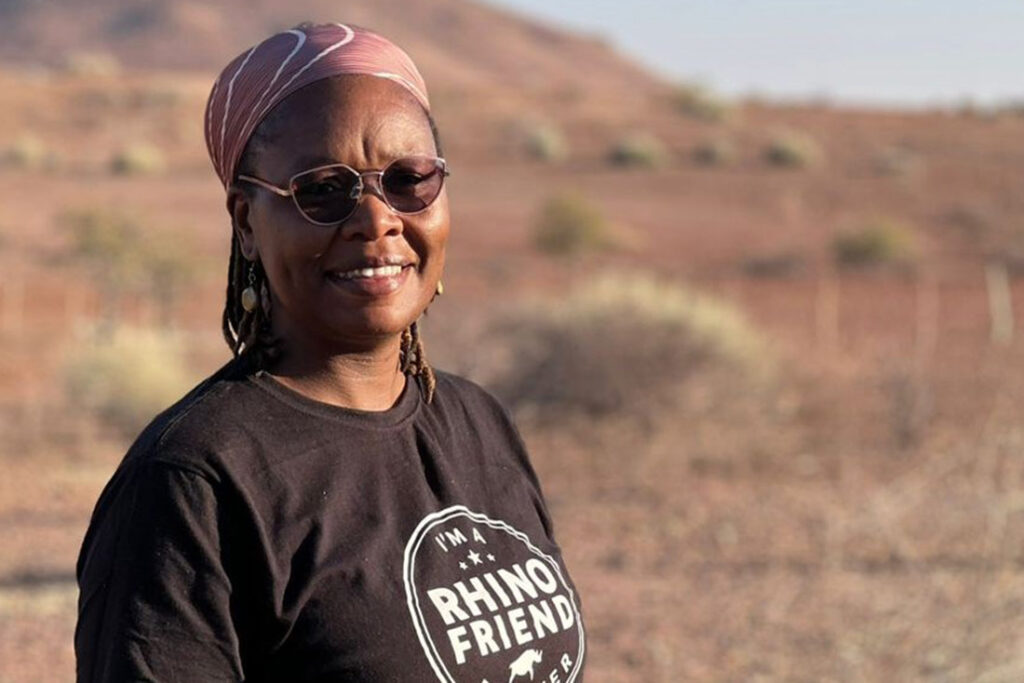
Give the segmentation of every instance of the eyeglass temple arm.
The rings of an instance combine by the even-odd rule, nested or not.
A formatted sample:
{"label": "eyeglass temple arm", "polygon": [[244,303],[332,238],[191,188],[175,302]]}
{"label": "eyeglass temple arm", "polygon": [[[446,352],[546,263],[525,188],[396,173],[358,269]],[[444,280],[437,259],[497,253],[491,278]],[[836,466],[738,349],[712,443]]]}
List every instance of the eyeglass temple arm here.
{"label": "eyeglass temple arm", "polygon": [[282,197],[289,197],[292,195],[291,191],[279,187],[255,177],[239,174],[238,179],[258,185]]}

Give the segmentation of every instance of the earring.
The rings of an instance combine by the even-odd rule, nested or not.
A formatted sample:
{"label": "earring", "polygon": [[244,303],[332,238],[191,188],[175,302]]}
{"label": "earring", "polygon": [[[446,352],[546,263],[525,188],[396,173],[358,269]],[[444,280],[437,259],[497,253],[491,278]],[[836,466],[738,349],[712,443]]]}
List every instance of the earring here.
{"label": "earring", "polygon": [[254,311],[257,305],[257,295],[255,287],[256,282],[255,267],[255,263],[251,261],[248,276],[248,286],[243,291],[241,295],[241,303],[244,310],[248,313]]}
{"label": "earring", "polygon": [[437,284],[435,296],[439,296],[443,295],[444,291],[444,288],[443,283],[440,279]]}

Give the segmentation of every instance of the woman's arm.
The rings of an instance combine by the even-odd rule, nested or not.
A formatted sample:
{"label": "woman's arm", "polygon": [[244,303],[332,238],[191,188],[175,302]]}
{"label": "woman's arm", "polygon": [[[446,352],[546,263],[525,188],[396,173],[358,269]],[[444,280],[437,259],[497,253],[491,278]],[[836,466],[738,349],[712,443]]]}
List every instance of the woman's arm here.
{"label": "woman's arm", "polygon": [[78,622],[75,635],[78,682],[85,683],[123,681],[208,681],[239,680],[243,677],[238,639],[233,623],[230,601],[232,585],[222,564],[223,516],[215,485],[203,475],[180,466],[154,461],[124,462],[98,502],[79,557],[78,578],[80,590]]}

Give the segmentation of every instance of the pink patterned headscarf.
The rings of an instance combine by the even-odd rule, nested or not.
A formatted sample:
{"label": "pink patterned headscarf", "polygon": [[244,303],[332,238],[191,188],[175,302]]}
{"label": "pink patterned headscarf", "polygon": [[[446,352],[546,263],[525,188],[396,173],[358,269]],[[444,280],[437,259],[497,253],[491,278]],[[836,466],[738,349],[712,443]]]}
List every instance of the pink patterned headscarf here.
{"label": "pink patterned headscarf", "polygon": [[206,106],[205,137],[212,164],[226,189],[231,183],[241,156],[250,137],[269,111],[293,92],[315,81],[341,74],[366,74],[389,79],[404,87],[417,98],[426,111],[430,110],[425,83],[411,58],[400,48],[385,38],[364,28],[342,24],[304,25],[274,35],[236,57],[222,72],[213,86]]}

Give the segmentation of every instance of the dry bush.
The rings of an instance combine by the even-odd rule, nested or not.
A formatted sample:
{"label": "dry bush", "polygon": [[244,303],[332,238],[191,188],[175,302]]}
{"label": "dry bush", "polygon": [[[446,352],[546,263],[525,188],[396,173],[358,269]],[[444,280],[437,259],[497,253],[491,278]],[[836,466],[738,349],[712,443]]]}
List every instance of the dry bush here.
{"label": "dry bush", "polygon": [[105,316],[110,324],[116,322],[116,311],[120,297],[131,292],[148,294],[163,307],[162,319],[169,320],[169,311],[186,285],[201,271],[203,264],[180,236],[154,230],[128,214],[94,209],[78,209],[65,212],[58,219],[69,235],[69,256],[82,264],[89,270],[103,294],[103,301],[108,307]]}
{"label": "dry bush", "polygon": [[82,77],[110,77],[117,76],[121,71],[121,66],[117,58],[112,54],[100,52],[77,51],[67,56],[64,66],[65,71],[72,75]]}
{"label": "dry bush", "polygon": [[60,158],[56,151],[50,148],[40,139],[32,135],[26,134],[20,136],[0,151],[0,165],[21,170],[55,170],[60,164]]}
{"label": "dry bush", "polygon": [[798,250],[781,250],[774,252],[752,256],[744,260],[742,264],[742,269],[745,274],[751,277],[764,278],[783,278],[792,277],[808,272],[808,261],[806,255]]}
{"label": "dry bush", "polygon": [[549,198],[541,207],[534,232],[533,239],[535,246],[542,252],[556,256],[575,256],[580,254],[608,249],[616,245],[616,240],[610,223],[601,210],[581,195],[573,193],[564,193]]}
{"label": "dry bush", "polygon": [[772,166],[783,168],[801,168],[819,165],[823,159],[823,154],[817,142],[807,135],[793,131],[787,131],[778,134],[770,141],[764,152],[764,158]]}
{"label": "dry bush", "polygon": [[706,88],[698,85],[689,84],[678,86],[672,95],[672,103],[679,112],[685,116],[702,121],[716,123],[725,121],[731,118],[734,112],[733,107],[726,101]]}
{"label": "dry bush", "polygon": [[196,379],[185,361],[182,341],[165,330],[121,327],[111,336],[106,338],[90,335],[91,340],[75,346],[64,368],[64,381],[68,400],[73,406],[86,408],[107,426],[126,436],[133,436],[158,412],[180,398]]}
{"label": "dry bush", "polygon": [[728,384],[733,388],[744,387],[767,376],[771,363],[763,341],[735,308],[684,287],[659,281],[644,275],[607,276],[579,288],[561,301],[522,307],[495,326],[500,340],[486,346],[495,349],[505,345],[506,361],[489,383],[516,411],[529,411],[544,420],[557,420],[565,416],[654,415],[679,404],[685,393],[687,380],[696,374],[719,372],[741,382]]}
{"label": "dry bush", "polygon": [[132,143],[117,151],[111,159],[110,168],[113,173],[120,175],[145,175],[163,172],[167,166],[163,152],[158,148],[148,143]]}
{"label": "dry bush", "polygon": [[569,156],[569,148],[568,143],[561,129],[551,124],[538,124],[528,127],[523,133],[525,150],[530,157],[537,160],[547,162],[558,162],[563,161]]}
{"label": "dry bush", "polygon": [[873,161],[874,170],[881,175],[903,178],[907,178],[920,175],[926,166],[920,156],[911,150],[901,146],[886,146],[877,152]]}
{"label": "dry bush", "polygon": [[738,152],[733,142],[725,138],[715,138],[701,142],[695,146],[692,152],[692,158],[697,164],[705,166],[724,166],[734,163],[738,157]]}
{"label": "dry bush", "polygon": [[918,248],[913,230],[907,225],[897,220],[882,216],[867,219],[861,226],[841,232],[833,239],[832,248],[835,260],[841,267],[907,266],[911,265],[918,258]]}
{"label": "dry bush", "polygon": [[643,132],[636,132],[625,136],[614,144],[609,153],[609,159],[614,165],[626,167],[643,167],[650,168],[663,166],[667,159],[667,152],[661,140],[651,133]]}

